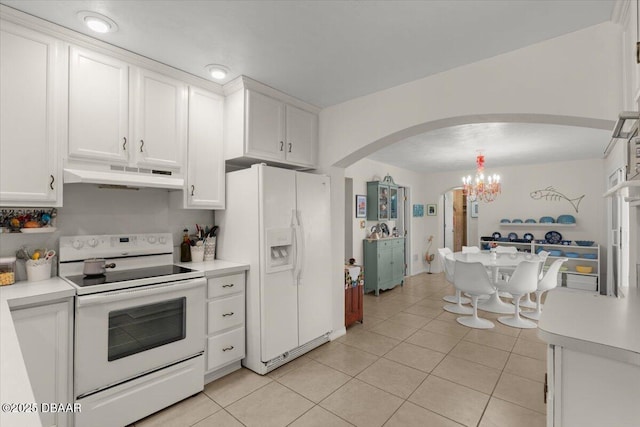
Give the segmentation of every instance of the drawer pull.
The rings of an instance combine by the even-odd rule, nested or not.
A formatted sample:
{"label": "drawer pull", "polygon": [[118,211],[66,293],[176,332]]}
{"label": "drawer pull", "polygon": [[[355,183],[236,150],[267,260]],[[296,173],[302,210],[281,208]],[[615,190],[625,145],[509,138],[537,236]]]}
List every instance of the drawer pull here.
{"label": "drawer pull", "polygon": [[223,288],[230,288],[234,286],[234,284],[230,284],[226,285],[222,285]]}
{"label": "drawer pull", "polygon": [[224,352],[229,351],[234,349],[234,346],[228,346],[230,347],[223,348],[222,351]]}
{"label": "drawer pull", "polygon": [[234,315],[234,312],[228,312],[230,313],[226,313],[222,314],[222,317],[225,317]]}

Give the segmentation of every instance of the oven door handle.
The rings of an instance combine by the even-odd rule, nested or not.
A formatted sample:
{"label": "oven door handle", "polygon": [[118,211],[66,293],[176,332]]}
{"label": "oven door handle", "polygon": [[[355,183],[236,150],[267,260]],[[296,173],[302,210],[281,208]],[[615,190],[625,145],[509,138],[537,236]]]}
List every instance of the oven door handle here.
{"label": "oven door handle", "polygon": [[171,282],[155,285],[132,288],[84,296],[79,296],[76,303],[77,307],[84,307],[93,305],[109,303],[124,300],[128,300],[134,297],[143,296],[151,296],[166,293],[170,293],[181,292],[200,287],[204,288],[206,282],[204,278],[198,278],[190,280],[177,282]]}

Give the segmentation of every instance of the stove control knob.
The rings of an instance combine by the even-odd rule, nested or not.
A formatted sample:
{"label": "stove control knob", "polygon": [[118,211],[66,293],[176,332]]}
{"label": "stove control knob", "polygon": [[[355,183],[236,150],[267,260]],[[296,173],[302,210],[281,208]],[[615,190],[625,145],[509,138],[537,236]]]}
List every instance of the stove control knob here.
{"label": "stove control knob", "polygon": [[76,249],[78,249],[82,248],[84,244],[83,241],[79,240],[74,240],[72,243],[72,247]]}
{"label": "stove control knob", "polygon": [[87,244],[91,247],[96,247],[98,244],[98,240],[94,238],[92,238],[88,240]]}
{"label": "stove control knob", "polygon": [[152,244],[156,243],[156,237],[154,236],[149,236],[147,239],[148,243]]}
{"label": "stove control knob", "polygon": [[159,239],[159,243],[162,244],[166,244],[166,237],[164,236],[160,236]]}

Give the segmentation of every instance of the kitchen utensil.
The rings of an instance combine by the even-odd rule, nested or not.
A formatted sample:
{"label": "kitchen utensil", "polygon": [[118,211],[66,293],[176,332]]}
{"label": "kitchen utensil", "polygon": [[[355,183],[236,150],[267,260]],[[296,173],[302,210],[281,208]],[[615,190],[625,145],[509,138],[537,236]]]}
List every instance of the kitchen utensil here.
{"label": "kitchen utensil", "polygon": [[53,258],[56,254],[57,253],[53,250],[46,250],[44,258],[45,260],[49,260]]}
{"label": "kitchen utensil", "polygon": [[545,238],[549,244],[557,244],[561,242],[562,240],[562,236],[559,232],[555,231],[550,231],[545,234]]}
{"label": "kitchen utensil", "polygon": [[113,263],[107,264],[105,258],[91,258],[93,259],[88,259],[84,261],[83,274],[88,276],[97,275],[101,275],[105,273],[107,268],[115,268],[117,264]]}

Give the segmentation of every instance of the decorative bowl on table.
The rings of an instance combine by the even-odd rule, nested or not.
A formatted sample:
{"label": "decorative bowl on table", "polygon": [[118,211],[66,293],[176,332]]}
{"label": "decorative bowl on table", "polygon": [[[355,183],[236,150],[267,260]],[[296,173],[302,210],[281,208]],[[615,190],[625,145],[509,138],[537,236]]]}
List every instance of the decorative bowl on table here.
{"label": "decorative bowl on table", "polygon": [[555,223],[555,219],[549,216],[544,216],[540,218],[539,223]]}
{"label": "decorative bowl on table", "polygon": [[575,243],[580,246],[591,246],[595,243],[594,241],[582,240],[576,240]]}
{"label": "decorative bowl on table", "polygon": [[516,218],[517,219],[513,219],[512,222],[512,223],[516,224],[520,224],[523,223],[522,219]]}
{"label": "decorative bowl on table", "polygon": [[577,272],[588,274],[593,272],[593,267],[591,266],[576,266],[575,268]]}
{"label": "decorative bowl on table", "polygon": [[532,218],[529,218],[525,220],[525,223],[537,223],[537,221],[536,220]]}
{"label": "decorative bowl on table", "polygon": [[590,259],[594,260],[597,259],[597,254],[593,253],[589,253],[587,254],[581,254],[581,257],[585,259]]}
{"label": "decorative bowl on table", "polygon": [[572,215],[561,215],[557,218],[556,222],[560,224],[575,224],[576,222],[576,220],[574,216]]}
{"label": "decorative bowl on table", "polygon": [[501,219],[500,222],[501,223],[510,223],[512,222],[508,219],[504,218],[505,219]]}
{"label": "decorative bowl on table", "polygon": [[579,256],[579,254],[574,252],[565,252],[565,254],[564,256],[568,258],[578,258]]}

